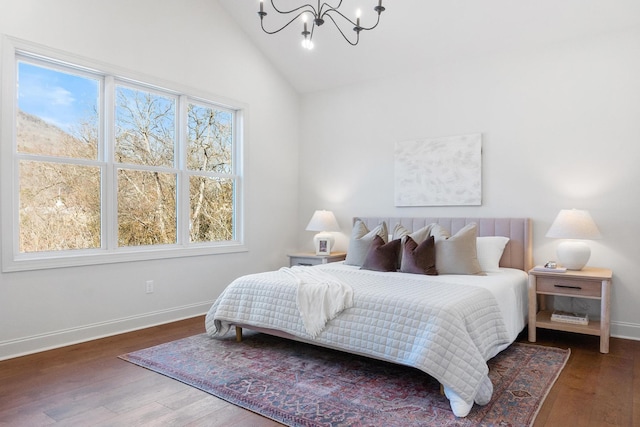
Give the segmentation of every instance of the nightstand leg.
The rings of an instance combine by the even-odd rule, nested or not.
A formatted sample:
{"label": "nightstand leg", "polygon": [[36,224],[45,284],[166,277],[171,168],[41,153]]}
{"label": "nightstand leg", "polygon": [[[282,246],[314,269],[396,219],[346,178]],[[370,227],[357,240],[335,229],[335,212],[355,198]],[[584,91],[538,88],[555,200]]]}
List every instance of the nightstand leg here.
{"label": "nightstand leg", "polygon": [[610,325],[610,295],[611,289],[610,284],[611,284],[610,280],[602,280],[601,303],[601,316],[600,345],[600,353],[609,353]]}
{"label": "nightstand leg", "polygon": [[528,338],[529,342],[536,342],[536,326],[537,306],[536,277],[533,275],[529,275],[528,282],[529,313],[528,318]]}

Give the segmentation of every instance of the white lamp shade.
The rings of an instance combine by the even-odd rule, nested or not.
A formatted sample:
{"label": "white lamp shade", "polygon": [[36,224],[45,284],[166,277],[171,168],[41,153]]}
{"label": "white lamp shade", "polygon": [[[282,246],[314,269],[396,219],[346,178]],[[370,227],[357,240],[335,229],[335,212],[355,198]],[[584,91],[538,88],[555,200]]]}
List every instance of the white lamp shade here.
{"label": "white lamp shade", "polygon": [[[600,232],[588,211],[582,210],[573,209],[569,210],[561,210],[555,219],[545,237],[565,239],[583,239],[590,240],[602,238]],[[584,242],[576,240],[567,240],[560,243],[557,248],[558,261],[560,265],[570,270],[581,270],[587,263],[590,257],[591,251],[588,245]]]}
{"label": "white lamp shade", "polygon": [[316,210],[313,215],[306,228],[307,231],[339,231],[340,228],[334,215],[333,212],[324,210]]}
{"label": "white lamp shade", "polygon": [[585,239],[592,240],[601,238],[600,232],[588,211],[584,210],[570,209],[563,209],[558,214],[547,233],[545,237],[567,239]]}

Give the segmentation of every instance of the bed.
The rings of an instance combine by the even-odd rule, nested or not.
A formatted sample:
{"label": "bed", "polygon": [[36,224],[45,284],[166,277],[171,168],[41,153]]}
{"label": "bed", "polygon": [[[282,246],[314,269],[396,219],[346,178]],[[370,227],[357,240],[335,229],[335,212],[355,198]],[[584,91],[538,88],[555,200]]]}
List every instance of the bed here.
{"label": "bed", "polygon": [[[441,383],[455,416],[466,417],[474,404],[484,405],[490,401],[493,391],[486,362],[512,343],[527,323],[527,270],[532,267],[531,221],[526,218],[442,218],[355,217],[346,262],[289,268],[244,276],[233,281],[213,304],[205,319],[206,332],[213,337],[235,333],[240,341],[244,328],[417,368],[437,379]],[[410,269],[382,271],[375,262],[392,259],[390,250],[401,245],[397,267],[413,253],[404,248],[415,240],[422,240],[419,246],[434,255],[439,274],[417,274]],[[305,314],[313,304],[321,309],[319,313]],[[473,241],[473,254],[467,253],[470,246]]]}

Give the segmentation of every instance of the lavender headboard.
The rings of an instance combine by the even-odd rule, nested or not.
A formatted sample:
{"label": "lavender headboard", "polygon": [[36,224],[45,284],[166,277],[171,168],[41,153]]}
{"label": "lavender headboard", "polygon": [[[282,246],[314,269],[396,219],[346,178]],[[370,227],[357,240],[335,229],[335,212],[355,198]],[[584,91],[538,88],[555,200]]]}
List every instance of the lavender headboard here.
{"label": "lavender headboard", "polygon": [[392,232],[396,224],[400,224],[410,231],[417,230],[431,223],[436,223],[449,231],[452,235],[469,223],[474,222],[478,224],[478,236],[504,236],[510,238],[500,261],[500,267],[521,269],[527,271],[533,267],[532,234],[532,221],[528,218],[455,218],[389,217],[356,217],[363,221],[370,230],[383,221],[387,224],[390,233]]}

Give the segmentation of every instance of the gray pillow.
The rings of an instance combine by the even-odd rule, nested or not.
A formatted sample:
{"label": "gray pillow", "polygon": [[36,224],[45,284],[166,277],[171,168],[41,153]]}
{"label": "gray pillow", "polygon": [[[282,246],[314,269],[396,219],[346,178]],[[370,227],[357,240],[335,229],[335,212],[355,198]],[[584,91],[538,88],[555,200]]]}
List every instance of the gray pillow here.
{"label": "gray pillow", "polygon": [[403,239],[404,243],[404,236],[409,236],[418,244],[422,243],[426,238],[430,236],[433,228],[438,224],[433,223],[412,232],[409,232],[404,226],[400,224],[396,224],[393,231],[392,236],[392,240],[399,239]]}
{"label": "gray pillow", "polygon": [[446,239],[450,237],[450,233],[448,231],[438,224],[434,223],[430,231],[430,236],[434,237],[435,241]]}
{"label": "gray pillow", "polygon": [[463,274],[467,275],[474,274],[482,275],[484,274],[477,258],[477,248],[476,244],[477,232],[477,223],[470,223],[457,232],[456,234],[448,238],[438,239],[435,240],[436,254],[436,268],[439,274]]}
{"label": "gray pillow", "polygon": [[358,219],[355,223],[352,232],[346,258],[344,263],[348,265],[352,265],[360,267],[362,266],[372,245],[375,236],[379,235],[386,244],[388,237],[387,225],[384,221],[370,231],[362,221]]}

